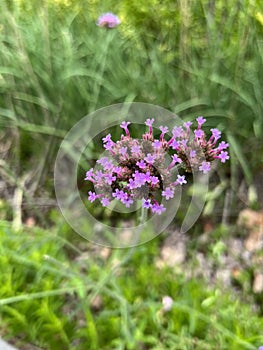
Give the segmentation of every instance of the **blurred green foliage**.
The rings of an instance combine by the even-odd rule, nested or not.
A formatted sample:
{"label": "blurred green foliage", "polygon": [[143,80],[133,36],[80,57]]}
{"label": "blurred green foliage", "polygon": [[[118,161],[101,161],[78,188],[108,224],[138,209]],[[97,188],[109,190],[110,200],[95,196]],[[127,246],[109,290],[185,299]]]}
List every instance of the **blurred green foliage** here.
{"label": "blurred green foliage", "polygon": [[[58,222],[52,230],[45,231],[36,227],[24,227],[23,233],[14,233],[8,223],[3,221],[0,225],[0,262],[1,266],[0,285],[0,306],[1,334],[7,339],[11,339],[19,347],[26,343],[50,350],[119,349],[176,349],[180,350],[199,349],[256,349],[263,342],[262,333],[263,321],[251,307],[221,286],[210,288],[205,280],[186,277],[183,273],[176,273],[172,268],[164,267],[160,270],[156,265],[160,241],[156,239],[131,251],[130,260],[126,260],[127,250],[111,250],[109,259],[105,260],[100,257],[101,248],[94,249],[91,244],[73,235],[67,226]],[[165,294],[171,296],[174,301],[172,309],[166,312],[162,309],[162,298]],[[121,263],[116,270],[116,262]]]}
{"label": "blurred green foliage", "polygon": [[[46,1],[16,1],[1,2],[1,47],[0,73],[1,77],[1,124],[48,136],[44,143],[49,142],[52,135],[62,136],[76,121],[97,108],[118,102],[141,101],[160,105],[188,118],[201,114],[209,117],[211,126],[220,124],[235,140],[234,156],[238,158],[249,182],[251,179],[250,168],[243,157],[249,157],[251,166],[258,166],[258,155],[262,148],[261,136],[263,131],[262,112],[262,25],[259,1],[217,1],[199,0],[194,2],[185,0],[159,2],[155,0],[148,0],[142,4],[135,0],[118,3],[111,1],[80,1],[76,0]],[[116,30],[110,31],[96,27],[96,19],[103,11],[115,11],[123,21]],[[238,148],[246,139],[247,147]]]}

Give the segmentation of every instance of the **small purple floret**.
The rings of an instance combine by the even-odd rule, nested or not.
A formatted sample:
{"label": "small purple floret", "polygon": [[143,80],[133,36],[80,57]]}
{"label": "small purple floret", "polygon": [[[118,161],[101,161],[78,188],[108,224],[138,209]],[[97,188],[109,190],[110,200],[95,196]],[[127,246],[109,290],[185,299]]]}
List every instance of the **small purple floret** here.
{"label": "small purple floret", "polygon": [[202,128],[201,127],[206,121],[206,119],[201,116],[197,118],[196,119],[198,123],[198,128]]}
{"label": "small purple floret", "polygon": [[151,202],[150,199],[147,199],[143,198],[142,201],[142,207],[147,209],[151,208],[152,204],[151,206]]}
{"label": "small purple floret", "polygon": [[185,178],[185,175],[180,176],[182,175],[177,175],[177,181],[176,182],[181,185],[188,183],[187,182]]}
{"label": "small purple floret", "polygon": [[210,162],[203,161],[201,165],[200,167],[199,165],[199,170],[203,172],[203,174],[205,174],[209,172],[211,168],[211,166]]}
{"label": "small purple floret", "polygon": [[169,187],[167,188],[162,192],[162,196],[165,197],[166,200],[170,200],[169,199],[174,197],[174,190]]}
{"label": "small purple floret", "polygon": [[128,126],[132,123],[123,121],[120,125],[120,127],[124,129],[127,136],[131,136],[130,135],[128,128]]}
{"label": "small purple floret", "polygon": [[225,163],[227,159],[228,160],[230,158],[228,154],[228,152],[224,151],[223,151],[219,154],[218,158],[222,161],[220,162]]}
{"label": "small purple floret", "polygon": [[89,196],[88,198],[90,202],[93,202],[98,198],[95,192],[90,191],[88,192]]}
{"label": "small purple floret", "polygon": [[156,156],[149,153],[148,153],[146,157],[144,159],[147,163],[152,165],[155,161],[156,160]]}

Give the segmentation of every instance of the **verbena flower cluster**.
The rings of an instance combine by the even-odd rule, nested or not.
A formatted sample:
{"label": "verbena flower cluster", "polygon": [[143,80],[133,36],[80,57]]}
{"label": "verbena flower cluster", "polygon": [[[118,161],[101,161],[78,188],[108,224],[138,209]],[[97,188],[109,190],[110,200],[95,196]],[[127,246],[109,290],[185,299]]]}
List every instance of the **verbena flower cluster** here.
{"label": "verbena flower cluster", "polygon": [[[120,126],[125,132],[118,141],[114,142],[109,133],[102,140],[107,155],[97,160],[98,167],[90,169],[86,174],[85,180],[91,181],[94,185],[96,192],[89,191],[88,200],[92,202],[98,199],[103,206],[108,206],[113,199],[118,200],[128,208],[137,200],[141,200],[143,208],[150,209],[153,213],[162,214],[166,209],[162,202],[162,197],[167,201],[174,197],[176,187],[188,183],[184,175],[177,174],[175,179],[174,170],[181,169],[189,173],[195,170],[205,174],[210,171],[212,160],[219,159],[223,164],[230,158],[226,149],[230,146],[225,141],[217,142],[221,137],[221,132],[214,127],[208,140],[201,126],[207,121],[202,117],[197,117],[197,128],[191,133],[192,122],[186,122],[181,126],[175,126],[168,137],[169,128],[165,126],[159,126],[159,137],[155,138],[153,134],[153,127],[154,119],[147,119],[145,123],[148,129],[142,136],[141,140],[131,137],[129,130],[130,122],[124,121]],[[169,157],[169,163],[166,162]]]}
{"label": "verbena flower cluster", "polygon": [[105,27],[109,29],[111,29],[117,26],[121,23],[118,17],[119,16],[117,16],[110,12],[109,12],[102,15],[98,18],[97,25],[101,27]]}

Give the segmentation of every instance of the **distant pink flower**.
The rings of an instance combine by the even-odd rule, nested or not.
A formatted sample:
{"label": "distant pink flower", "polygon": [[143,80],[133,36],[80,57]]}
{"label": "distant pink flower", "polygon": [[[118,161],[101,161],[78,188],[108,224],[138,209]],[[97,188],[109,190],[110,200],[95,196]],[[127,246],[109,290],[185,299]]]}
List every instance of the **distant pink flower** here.
{"label": "distant pink flower", "polygon": [[109,12],[102,15],[98,18],[97,25],[101,27],[105,27],[111,29],[118,26],[121,23],[118,17],[119,16],[117,16],[110,12]]}
{"label": "distant pink flower", "polygon": [[162,299],[163,308],[164,312],[165,310],[166,312],[171,310],[174,302],[172,298],[169,296],[164,296]]}

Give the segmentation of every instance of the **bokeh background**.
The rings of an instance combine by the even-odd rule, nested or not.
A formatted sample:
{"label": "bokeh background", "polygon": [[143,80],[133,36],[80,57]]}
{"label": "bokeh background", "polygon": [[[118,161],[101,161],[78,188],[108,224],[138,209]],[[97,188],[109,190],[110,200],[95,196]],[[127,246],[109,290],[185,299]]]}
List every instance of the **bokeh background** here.
{"label": "bokeh background", "polygon": [[[80,0],[0,0],[0,272],[0,336],[21,349],[124,350],[256,349],[263,344],[263,186],[263,8],[260,0],[175,0],[116,1]],[[163,234],[152,241],[133,250],[116,250],[93,245],[75,234],[64,220],[56,204],[53,182],[54,165],[59,145],[70,128],[83,117],[102,107],[122,102],[144,102],[161,106],[187,120],[202,115],[206,117],[208,127],[218,127],[230,145],[230,161],[211,176],[209,192],[202,216],[190,231],[182,235],[177,231],[184,213],[179,212],[172,225]],[[122,20],[119,26],[111,30],[95,25],[99,16],[110,10]],[[104,222],[119,221],[101,208],[89,206]],[[164,296],[172,297],[174,305],[168,310],[162,301]],[[123,235],[129,235],[129,220],[133,219],[127,215]],[[96,231],[100,227],[88,227]]]}

